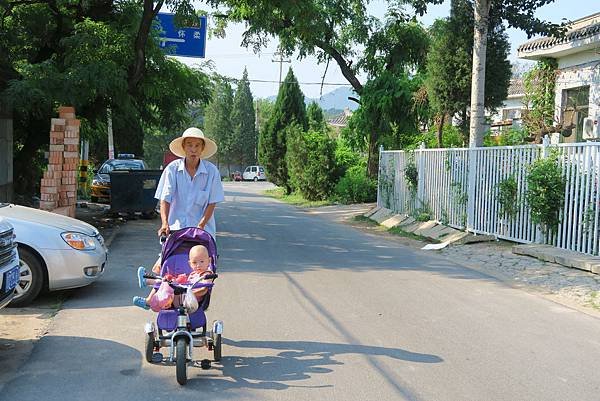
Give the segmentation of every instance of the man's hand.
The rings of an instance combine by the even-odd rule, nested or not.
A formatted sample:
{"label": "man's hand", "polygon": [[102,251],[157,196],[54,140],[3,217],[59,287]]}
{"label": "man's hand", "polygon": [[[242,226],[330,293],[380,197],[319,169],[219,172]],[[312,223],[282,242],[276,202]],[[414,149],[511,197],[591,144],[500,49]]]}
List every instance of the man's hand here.
{"label": "man's hand", "polygon": [[170,232],[170,228],[168,224],[162,224],[157,233],[159,237],[165,235],[163,236],[168,236]]}

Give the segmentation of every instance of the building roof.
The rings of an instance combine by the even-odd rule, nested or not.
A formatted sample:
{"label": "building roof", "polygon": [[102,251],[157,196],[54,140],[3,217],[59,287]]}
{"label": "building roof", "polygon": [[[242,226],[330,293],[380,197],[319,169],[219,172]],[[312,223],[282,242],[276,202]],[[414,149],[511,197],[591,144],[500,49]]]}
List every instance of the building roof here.
{"label": "building roof", "polygon": [[552,50],[552,48],[572,42],[590,38],[596,35],[600,35],[600,12],[577,20],[570,23],[563,37],[544,37],[531,40],[522,44],[517,48],[519,55],[525,56],[529,53]]}
{"label": "building roof", "polygon": [[508,90],[508,96],[520,96],[525,94],[524,83],[523,79],[521,78],[510,79],[510,84]]}
{"label": "building roof", "polygon": [[327,122],[329,125],[341,127],[346,127],[349,119],[352,114],[353,113],[349,110],[347,108],[344,112],[329,119]]}

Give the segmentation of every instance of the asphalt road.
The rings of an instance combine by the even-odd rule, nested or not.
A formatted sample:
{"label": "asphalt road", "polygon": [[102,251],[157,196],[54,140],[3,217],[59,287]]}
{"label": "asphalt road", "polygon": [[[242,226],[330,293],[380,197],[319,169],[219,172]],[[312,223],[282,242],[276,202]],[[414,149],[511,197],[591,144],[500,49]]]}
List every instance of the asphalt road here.
{"label": "asphalt road", "polygon": [[[174,366],[147,364],[143,359],[143,326],[154,314],[131,306],[131,296],[146,293],[136,287],[135,271],[140,264],[150,267],[159,249],[154,232],[159,221],[130,221],[123,228],[111,245],[110,268],[105,277],[93,286],[76,291],[55,318],[47,335],[38,342],[29,361],[0,394],[0,401],[67,400],[360,400],[600,400],[600,339],[600,320],[500,283],[494,279],[422,251],[416,251],[259,195],[265,184],[237,183],[226,185],[227,202],[218,206],[219,277],[208,316],[210,320],[218,318],[226,322],[222,363],[214,363],[211,370],[189,369],[190,380],[184,388],[176,383]],[[196,359],[209,357],[208,351],[196,349]]]}

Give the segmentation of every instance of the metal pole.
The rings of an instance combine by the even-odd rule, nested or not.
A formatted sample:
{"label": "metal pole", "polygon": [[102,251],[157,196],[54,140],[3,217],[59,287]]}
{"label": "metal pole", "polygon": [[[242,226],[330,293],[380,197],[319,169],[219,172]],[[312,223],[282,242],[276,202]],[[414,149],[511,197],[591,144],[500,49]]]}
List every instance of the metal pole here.
{"label": "metal pole", "polygon": [[108,158],[110,159],[114,159],[114,154],[113,133],[112,120],[111,109],[109,108],[107,109],[108,123]]}

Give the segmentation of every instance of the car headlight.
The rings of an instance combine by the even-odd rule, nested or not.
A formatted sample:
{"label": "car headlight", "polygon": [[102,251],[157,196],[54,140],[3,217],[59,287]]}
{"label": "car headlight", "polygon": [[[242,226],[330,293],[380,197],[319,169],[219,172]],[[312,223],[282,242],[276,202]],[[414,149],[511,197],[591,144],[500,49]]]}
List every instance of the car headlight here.
{"label": "car headlight", "polygon": [[61,234],[61,236],[66,243],[73,248],[79,250],[92,250],[96,248],[96,244],[93,238],[87,235],[79,233],[70,232],[66,232]]}

